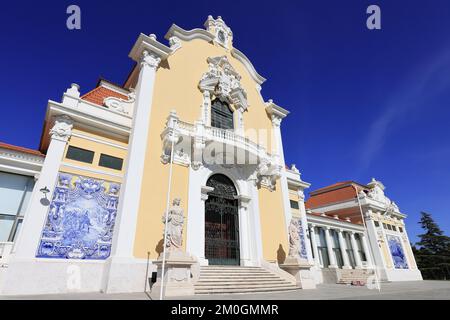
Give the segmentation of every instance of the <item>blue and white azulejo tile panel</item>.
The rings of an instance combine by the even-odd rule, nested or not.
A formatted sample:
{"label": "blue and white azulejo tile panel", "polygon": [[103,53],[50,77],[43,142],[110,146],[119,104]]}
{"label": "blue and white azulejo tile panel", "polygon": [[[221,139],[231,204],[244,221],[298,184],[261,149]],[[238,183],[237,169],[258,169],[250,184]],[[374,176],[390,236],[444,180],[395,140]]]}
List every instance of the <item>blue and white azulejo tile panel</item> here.
{"label": "blue and white azulejo tile panel", "polygon": [[120,184],[63,173],[59,173],[57,182],[41,237],[36,257],[43,258],[84,259],[106,259],[110,255],[113,232],[117,209]]}
{"label": "blue and white azulejo tile panel", "polygon": [[405,254],[403,250],[403,248],[401,244],[401,239],[397,236],[390,235],[386,235],[388,242],[390,252],[396,269],[408,269],[408,265]]}
{"label": "blue and white azulejo tile panel", "polygon": [[306,248],[306,236],[303,227],[303,223],[302,219],[299,219],[299,227],[300,245],[300,253],[299,253],[301,258],[308,259]]}

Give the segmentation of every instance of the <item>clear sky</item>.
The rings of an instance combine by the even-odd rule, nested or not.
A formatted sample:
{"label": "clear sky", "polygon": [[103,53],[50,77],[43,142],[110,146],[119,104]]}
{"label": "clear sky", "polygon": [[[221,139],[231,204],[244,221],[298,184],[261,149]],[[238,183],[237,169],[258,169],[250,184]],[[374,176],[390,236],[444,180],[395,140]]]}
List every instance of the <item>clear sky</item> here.
{"label": "clear sky", "polygon": [[[417,223],[422,209],[430,212],[442,228],[450,236],[450,84],[450,1],[444,0],[412,1],[319,0],[297,1],[130,1],[10,1],[2,3],[0,10],[0,84],[1,92],[0,141],[32,148],[38,147],[48,98],[59,102],[62,94],[72,81],[78,83],[83,93],[94,87],[100,76],[122,84],[133,64],[127,55],[139,33],[155,33],[161,41],[172,22],[186,29],[202,27],[208,15],[221,16],[233,30],[235,46],[249,57],[260,74],[269,79],[263,86],[262,95],[291,111],[282,126],[286,159],[288,163],[296,163],[304,180],[312,183],[312,190],[340,181],[352,180],[367,184],[373,176],[387,185],[386,193],[408,216],[407,225],[412,242],[421,231]],[[72,3],[81,7],[81,31],[71,31],[66,28],[66,9]],[[367,30],[366,25],[366,7],[375,3],[381,7],[381,30]]]}

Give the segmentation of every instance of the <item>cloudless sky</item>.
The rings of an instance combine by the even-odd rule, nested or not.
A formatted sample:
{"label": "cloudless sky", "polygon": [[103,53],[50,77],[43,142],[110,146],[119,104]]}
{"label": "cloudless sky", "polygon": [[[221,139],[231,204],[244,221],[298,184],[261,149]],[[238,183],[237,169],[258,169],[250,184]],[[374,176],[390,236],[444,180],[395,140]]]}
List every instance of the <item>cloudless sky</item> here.
{"label": "cloudless sky", "polygon": [[[418,223],[421,209],[430,212],[446,234],[450,235],[450,80],[450,2],[446,0],[410,1],[403,0],[375,1],[356,0],[260,1],[130,1],[10,1],[2,3],[0,10],[0,84],[1,91],[0,141],[31,148],[38,148],[48,98],[58,101],[71,82],[79,83],[83,94],[93,88],[100,76],[122,85],[133,64],[128,54],[139,33],[154,33],[165,43],[164,35],[173,22],[185,29],[202,27],[208,15],[221,16],[234,32],[234,46],[248,56],[259,73],[268,79],[263,85],[262,94],[266,100],[271,99],[292,112],[282,123],[283,138],[286,161],[297,165],[304,180],[312,183],[312,190],[340,181],[349,180],[368,183],[373,176],[385,184],[387,194],[408,216],[406,223],[412,242],[421,231]],[[66,8],[73,3],[79,5],[82,13],[82,30],[72,32],[66,28]],[[370,31],[366,27],[366,8],[372,4],[380,5],[382,29]]]}

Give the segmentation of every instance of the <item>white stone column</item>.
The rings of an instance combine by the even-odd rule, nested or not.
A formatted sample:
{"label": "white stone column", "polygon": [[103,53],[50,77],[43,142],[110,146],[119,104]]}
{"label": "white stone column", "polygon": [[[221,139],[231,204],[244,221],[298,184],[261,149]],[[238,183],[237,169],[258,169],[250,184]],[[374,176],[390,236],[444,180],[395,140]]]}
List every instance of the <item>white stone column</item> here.
{"label": "white stone column", "polygon": [[15,259],[24,259],[34,258],[36,254],[44,224],[46,220],[49,204],[41,202],[45,198],[43,193],[39,190],[46,188],[50,190],[46,197],[51,201],[59,170],[67,142],[71,135],[73,126],[73,122],[67,115],[54,118],[55,123],[50,132],[51,139],[39,178],[34,187],[31,199],[28,205],[24,220],[19,237],[16,243]]}
{"label": "white stone column", "polygon": [[405,225],[402,225],[403,231],[402,236],[403,234],[404,239],[402,239],[402,241],[404,240],[404,246],[406,250],[405,253],[407,257],[409,265],[408,264],[409,269],[417,269],[417,265],[414,254],[411,247],[408,235],[406,229]]}
{"label": "white stone column", "polygon": [[367,268],[372,268],[373,266],[372,256],[367,242],[366,235],[363,233],[360,234],[361,239],[367,262]]}
{"label": "white stone column", "polygon": [[208,175],[208,169],[202,166],[196,169],[191,166],[189,168],[189,183],[188,206],[186,232],[186,249],[187,253],[192,255],[198,259],[200,265],[208,265],[208,261],[205,257],[205,202],[208,198],[208,193],[214,190],[213,188],[208,186],[202,186],[204,182],[204,177]]}
{"label": "white stone column", "polygon": [[[156,72],[160,62],[160,58],[152,53],[144,50],[141,57],[139,78],[136,88],[136,97],[133,124],[128,146],[128,152],[126,164],[126,175],[122,187],[114,233],[112,249],[112,257],[116,259],[128,259],[133,258],[133,251],[137,219],[141,195],[141,189],[146,151],[148,147],[148,133],[150,125],[150,119],[152,107],[153,94]],[[159,145],[151,148],[160,148]]]}
{"label": "white stone column", "polygon": [[338,231],[338,237],[341,251],[343,259],[344,264],[343,267],[345,269],[350,269],[353,267],[351,267],[348,255],[347,248],[343,235],[343,231],[344,230],[340,229]]}
{"label": "white stone column", "polygon": [[[332,241],[330,233],[330,229],[329,227],[325,227],[325,232],[327,248],[330,264],[328,267],[329,268],[338,268],[335,255],[333,249]],[[328,266],[324,266],[325,268]]]}
{"label": "white stone column", "polygon": [[377,228],[372,217],[372,212],[370,209],[365,215],[365,219],[367,230],[368,239],[374,256],[374,262],[373,260],[374,267],[376,267],[380,269],[385,269],[386,267],[386,263],[384,259],[378,239],[378,233]]}
{"label": "white stone column", "polygon": [[319,254],[317,246],[315,229],[315,225],[310,225],[310,229],[309,227],[310,233],[310,240],[312,245],[312,249],[314,254],[314,264],[318,267],[320,267],[320,261]]}
{"label": "white stone column", "polygon": [[356,263],[356,268],[358,269],[362,268],[362,262],[358,251],[358,247],[356,243],[355,237],[355,233],[354,232],[350,232],[350,236],[352,248],[353,250]]}
{"label": "white stone column", "polygon": [[239,226],[240,256],[240,262],[241,266],[251,266],[252,264],[250,253],[250,244],[249,213],[249,205],[251,198],[243,195],[238,196],[239,206]]}
{"label": "white stone column", "polygon": [[249,179],[249,188],[251,196],[251,211],[252,211],[251,215],[252,217],[251,222],[253,226],[253,237],[252,241],[255,249],[255,255],[254,259],[256,263],[256,266],[260,266],[261,262],[263,258],[263,250],[262,237],[260,216],[259,201],[259,192],[257,186],[257,179],[253,174]]}
{"label": "white stone column", "polygon": [[288,184],[286,174],[284,154],[280,127],[282,119],[279,115],[272,114],[272,123],[273,139],[272,143],[275,144],[274,148],[274,152],[279,156],[281,168],[281,173],[280,182],[282,194],[285,220],[285,228],[287,232],[289,225],[292,218],[292,214],[290,204]]}

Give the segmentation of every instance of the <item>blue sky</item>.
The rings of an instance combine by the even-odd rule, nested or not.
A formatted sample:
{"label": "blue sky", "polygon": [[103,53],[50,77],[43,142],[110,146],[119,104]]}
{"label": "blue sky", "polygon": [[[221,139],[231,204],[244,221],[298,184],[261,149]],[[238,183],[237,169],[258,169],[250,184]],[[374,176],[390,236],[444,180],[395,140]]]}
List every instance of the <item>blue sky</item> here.
{"label": "blue sky", "polygon": [[[2,90],[2,115],[0,119],[0,141],[37,149],[48,98],[59,101],[64,90],[73,82],[80,84],[83,93],[93,87],[100,76],[121,84],[130,70],[132,62],[127,56],[139,33],[155,33],[161,41],[172,22],[186,29],[201,27],[209,14],[222,17],[234,32],[234,45],[251,59],[259,73],[269,79],[263,86],[263,96],[290,110],[291,114],[282,124],[286,161],[297,164],[305,181],[312,182],[312,190],[338,181],[355,180],[366,184],[374,176],[387,186],[386,192],[408,216],[407,225],[411,240],[421,231],[417,223],[421,209],[430,212],[442,228],[450,235],[450,132],[450,2],[446,0],[420,1],[365,1],[361,0],[319,1],[228,1],[171,1],[169,5],[159,1],[108,1],[38,1],[27,1],[3,3],[0,12],[1,49],[0,54],[0,86]],[[82,14],[82,30],[70,32],[66,27],[66,8],[71,4],[79,4]],[[374,3],[381,7],[382,30],[369,31],[366,27],[366,7]]]}

